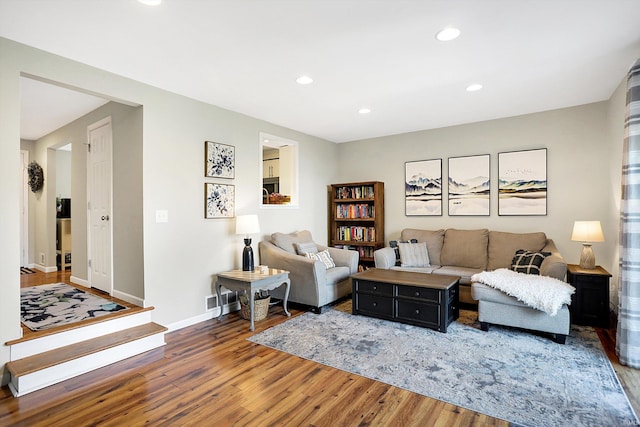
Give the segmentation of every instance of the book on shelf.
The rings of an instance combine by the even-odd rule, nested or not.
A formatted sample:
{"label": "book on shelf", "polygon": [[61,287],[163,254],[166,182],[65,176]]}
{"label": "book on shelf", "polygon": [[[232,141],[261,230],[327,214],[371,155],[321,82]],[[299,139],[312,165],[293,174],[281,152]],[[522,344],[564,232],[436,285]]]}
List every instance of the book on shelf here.
{"label": "book on shelf", "polygon": [[351,241],[374,242],[376,241],[376,227],[350,226],[338,226],[336,229],[336,240],[345,241]]}
{"label": "book on shelf", "polygon": [[371,199],[375,197],[374,187],[371,185],[364,185],[362,186],[345,186],[337,187],[335,197],[337,199]]}
{"label": "book on shelf", "polygon": [[375,216],[375,206],[368,204],[336,204],[336,218],[341,219],[373,219]]}

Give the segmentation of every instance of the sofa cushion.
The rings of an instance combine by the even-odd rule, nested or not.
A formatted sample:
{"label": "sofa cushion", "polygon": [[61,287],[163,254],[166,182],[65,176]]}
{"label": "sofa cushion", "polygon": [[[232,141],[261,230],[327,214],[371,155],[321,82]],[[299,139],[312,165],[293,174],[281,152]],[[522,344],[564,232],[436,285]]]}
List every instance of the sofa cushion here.
{"label": "sofa cushion", "polygon": [[512,261],[511,270],[521,273],[540,275],[540,267],[545,258],[552,254],[549,252],[536,252],[519,249],[515,254]]}
{"label": "sofa cushion", "polygon": [[319,261],[324,265],[327,270],[331,269],[336,267],[335,263],[331,257],[328,251],[329,250],[325,250],[315,253],[308,252],[304,255],[308,258]]}
{"label": "sofa cushion", "polygon": [[484,269],[463,267],[451,266],[443,266],[438,268],[433,271],[433,274],[449,275],[456,276],[460,276],[459,284],[464,285],[469,285],[471,282],[471,278],[474,274],[479,273]]}
{"label": "sofa cushion", "polygon": [[427,250],[431,264],[441,265],[441,254],[445,232],[443,229],[435,230],[404,229],[401,234],[401,240],[408,241],[414,239],[418,242],[426,242],[427,246]]}
{"label": "sofa cushion", "polygon": [[472,297],[476,300],[480,300],[521,307],[528,307],[527,305],[519,301],[514,297],[510,296],[503,292],[479,282],[475,282],[471,285],[472,293]]}
{"label": "sofa cushion", "polygon": [[399,243],[398,245],[400,254],[401,266],[404,267],[430,267],[429,255],[428,255],[426,242],[420,242],[418,243]]}
{"label": "sofa cushion", "polygon": [[488,254],[488,261],[487,270],[494,270],[500,268],[510,268],[515,252],[520,249],[531,251],[541,251],[547,242],[546,234],[542,232],[528,233],[511,233],[507,232],[489,231]]}
{"label": "sofa cushion", "polygon": [[393,266],[389,269],[399,271],[413,272],[424,273],[431,273],[440,268],[438,267],[440,266],[420,267],[407,267],[397,266]]}
{"label": "sofa cushion", "polygon": [[325,285],[331,286],[335,286],[339,282],[349,277],[351,273],[348,267],[341,267],[340,266],[333,268],[326,270],[326,281]]}
{"label": "sofa cushion", "polygon": [[304,255],[308,253],[318,253],[318,249],[315,243],[313,242],[300,242],[294,244],[296,251],[299,255]]}
{"label": "sofa cushion", "polygon": [[272,233],[271,238],[273,244],[282,249],[293,254],[296,254],[296,249],[295,244],[297,243],[312,242],[313,240],[310,232],[306,230],[295,232],[287,234],[285,233]]}
{"label": "sofa cushion", "polygon": [[487,265],[487,250],[489,233],[487,229],[467,230],[447,229],[444,235],[444,241],[440,258],[442,266],[452,266],[482,269],[486,269]]}

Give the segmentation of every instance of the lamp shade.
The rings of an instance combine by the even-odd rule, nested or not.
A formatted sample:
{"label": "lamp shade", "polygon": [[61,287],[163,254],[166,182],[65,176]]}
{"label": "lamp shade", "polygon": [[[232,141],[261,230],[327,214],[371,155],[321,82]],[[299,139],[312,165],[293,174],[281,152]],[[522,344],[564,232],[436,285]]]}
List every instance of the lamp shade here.
{"label": "lamp shade", "polygon": [[571,238],[572,241],[589,242],[604,242],[604,238],[601,226],[600,221],[575,221]]}
{"label": "lamp shade", "polygon": [[236,234],[246,235],[258,233],[260,232],[258,220],[258,216],[254,214],[247,215],[240,215],[236,217]]}

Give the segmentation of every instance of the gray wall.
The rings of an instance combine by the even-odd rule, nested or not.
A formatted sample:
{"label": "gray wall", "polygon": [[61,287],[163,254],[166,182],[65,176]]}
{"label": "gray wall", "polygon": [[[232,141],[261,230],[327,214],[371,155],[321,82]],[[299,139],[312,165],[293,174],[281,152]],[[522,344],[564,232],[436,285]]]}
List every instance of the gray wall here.
{"label": "gray wall", "polygon": [[[543,231],[553,239],[568,262],[578,264],[582,245],[570,240],[573,224],[577,220],[601,220],[606,242],[593,244],[597,262],[613,274],[612,291],[617,280],[618,212],[622,142],[621,136],[624,110],[619,94],[620,88],[610,101],[502,119],[340,144],[339,163],[342,181],[380,180],[385,182],[385,220],[386,240],[398,238],[402,229],[410,227],[427,229],[454,228],[468,229],[479,228],[516,232]],[[490,216],[465,217],[448,215],[445,190],[442,216],[405,216],[404,185],[405,162],[441,158],[443,162],[443,181],[448,177],[448,157],[490,154],[491,178]],[[499,216],[497,212],[498,152],[547,148],[548,199],[546,216]]]}
{"label": "gray wall", "polygon": [[[338,178],[337,157],[339,148],[335,144],[272,124],[170,93],[38,50],[0,38],[0,189],[0,196],[6,205],[16,204],[19,197],[20,99],[20,75],[31,76],[87,91],[113,101],[140,106],[128,119],[137,122],[142,117],[142,127],[128,126],[124,141],[142,134],[142,146],[122,151],[114,147],[114,195],[127,189],[119,201],[114,200],[114,212],[130,221],[114,226],[114,242],[119,233],[141,233],[142,241],[131,248],[122,248],[114,259],[116,288],[132,292],[143,281],[144,303],[156,307],[152,314],[154,321],[168,325],[205,315],[205,297],[213,293],[212,283],[215,273],[241,266],[242,237],[234,235],[234,219],[204,219],[204,182],[222,182],[234,185],[236,193],[236,214],[255,213],[259,215],[261,235],[254,237],[256,241],[274,232],[309,229],[318,242],[326,242],[326,187]],[[260,131],[299,142],[300,204],[298,208],[261,208]],[[20,337],[19,312],[19,218],[17,209],[3,209],[0,220],[0,343]],[[205,139],[232,145],[236,147],[236,178],[232,180],[204,178],[203,160]],[[143,267],[134,284],[129,278],[138,271],[130,265],[125,267],[120,259],[134,256]],[[142,204],[140,218],[127,218],[129,203]],[[155,210],[168,210],[169,223],[155,223]],[[9,348],[2,345],[0,349],[0,366],[9,360]],[[72,192],[74,199],[87,191],[73,180]],[[74,210],[84,205],[73,201],[72,216],[81,215]],[[74,254],[81,244],[73,239]],[[141,162],[143,167],[129,167]],[[72,163],[84,161],[74,157]],[[74,148],[73,155],[83,152]]]}

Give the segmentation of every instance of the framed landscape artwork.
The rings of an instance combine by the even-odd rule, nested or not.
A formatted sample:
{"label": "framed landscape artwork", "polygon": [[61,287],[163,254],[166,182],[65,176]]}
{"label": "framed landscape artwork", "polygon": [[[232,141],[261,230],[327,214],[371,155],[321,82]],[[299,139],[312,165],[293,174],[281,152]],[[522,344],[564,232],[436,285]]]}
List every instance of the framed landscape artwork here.
{"label": "framed landscape artwork", "polygon": [[405,164],[405,215],[408,216],[435,216],[442,215],[442,159],[407,162]]}
{"label": "framed landscape artwork", "polygon": [[490,213],[490,156],[488,155],[481,155],[449,158],[448,199],[448,212],[450,216],[478,215],[487,217]]}
{"label": "framed landscape artwork", "polygon": [[205,177],[228,178],[234,179],[235,169],[235,147],[233,146],[209,141],[205,141]]}
{"label": "framed landscape artwork", "polygon": [[547,215],[547,149],[542,149],[498,153],[499,186],[498,215]]}
{"label": "framed landscape artwork", "polygon": [[235,193],[235,187],[232,185],[212,183],[205,183],[205,218],[227,218],[234,217]]}

